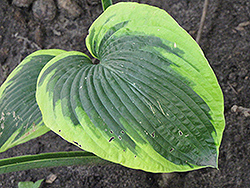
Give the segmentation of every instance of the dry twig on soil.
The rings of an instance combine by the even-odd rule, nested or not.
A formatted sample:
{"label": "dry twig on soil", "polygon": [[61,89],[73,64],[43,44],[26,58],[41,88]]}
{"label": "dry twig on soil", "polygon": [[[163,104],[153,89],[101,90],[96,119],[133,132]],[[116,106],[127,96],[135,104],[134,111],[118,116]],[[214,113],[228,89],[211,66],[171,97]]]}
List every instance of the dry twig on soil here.
{"label": "dry twig on soil", "polygon": [[208,6],[208,0],[205,0],[204,2],[202,14],[200,22],[199,29],[197,34],[196,41],[198,44],[200,41],[202,32],[205,20]]}

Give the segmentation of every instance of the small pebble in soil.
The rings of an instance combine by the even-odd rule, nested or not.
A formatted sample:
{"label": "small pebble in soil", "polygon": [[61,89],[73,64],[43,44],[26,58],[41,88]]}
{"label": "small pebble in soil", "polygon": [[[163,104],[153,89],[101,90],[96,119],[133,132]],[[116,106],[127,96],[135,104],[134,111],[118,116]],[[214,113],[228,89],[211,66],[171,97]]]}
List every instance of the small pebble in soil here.
{"label": "small pebble in soil", "polygon": [[20,7],[29,7],[34,0],[13,0],[12,3],[12,4],[17,6]]}
{"label": "small pebble in soil", "polygon": [[55,18],[57,10],[56,7],[55,2],[52,0],[36,0],[33,5],[32,8],[33,13],[35,17],[36,18],[41,21],[51,21]]}
{"label": "small pebble in soil", "polygon": [[79,17],[81,15],[82,11],[81,7],[74,1],[72,0],[58,0],[58,6],[60,10],[65,11],[67,17],[71,19],[75,19]]}
{"label": "small pebble in soil", "polygon": [[56,180],[57,176],[54,174],[49,174],[51,175],[47,176],[46,181],[46,183],[51,184]]}

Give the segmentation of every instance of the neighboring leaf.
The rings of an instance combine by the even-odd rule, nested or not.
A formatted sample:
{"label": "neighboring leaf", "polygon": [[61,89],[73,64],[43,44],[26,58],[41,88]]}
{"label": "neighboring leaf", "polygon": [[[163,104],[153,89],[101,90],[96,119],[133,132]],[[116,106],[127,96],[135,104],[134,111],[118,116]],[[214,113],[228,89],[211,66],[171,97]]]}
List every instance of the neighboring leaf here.
{"label": "neighboring leaf", "polygon": [[39,168],[52,167],[62,166],[77,165],[81,165],[106,164],[110,164],[106,161],[100,158],[91,153],[84,151],[72,151],[70,152],[61,152],[49,153],[45,153],[34,155],[28,155],[9,158],[1,159],[0,162],[0,174],[24,170]]}
{"label": "neighboring leaf", "polygon": [[30,181],[23,182],[19,182],[18,184],[18,188],[38,188],[42,185],[40,184],[45,180],[43,179],[39,180],[38,180],[34,183]]}
{"label": "neighboring leaf", "polygon": [[101,61],[95,65],[85,54],[78,52],[67,52],[53,58],[42,70],[38,78],[37,93],[36,97],[46,125],[65,139],[85,150],[93,153],[100,157],[123,165],[132,168],[153,172],[188,171],[208,166],[217,167],[219,148],[224,127],[223,104],[223,96],[215,76],[201,50],[197,44],[165,11],[155,7],[134,3],[119,3],[108,8],[93,24],[89,30],[89,34],[86,40],[86,44],[92,55]]}
{"label": "neighboring leaf", "polygon": [[7,79],[0,88],[0,153],[12,147],[44,134],[50,130],[44,125],[42,121],[42,117],[35,98],[36,86],[37,79],[40,72],[44,65],[51,59],[57,55],[63,52],[63,50],[41,50],[31,54],[22,61],[19,66],[14,69]]}

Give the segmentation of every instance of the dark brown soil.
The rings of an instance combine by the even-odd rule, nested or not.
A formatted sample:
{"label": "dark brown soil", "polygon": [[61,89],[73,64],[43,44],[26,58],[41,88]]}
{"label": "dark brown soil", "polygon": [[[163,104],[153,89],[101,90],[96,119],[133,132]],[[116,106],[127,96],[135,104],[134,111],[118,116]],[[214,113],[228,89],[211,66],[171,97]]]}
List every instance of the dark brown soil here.
{"label": "dark brown soil", "polygon": [[[225,97],[225,107],[226,127],[220,151],[219,162],[219,170],[208,168],[190,172],[167,175],[155,174],[129,169],[119,165],[97,166],[77,166],[37,169],[5,174],[0,176],[0,187],[7,188],[17,187],[19,181],[34,181],[48,177],[51,173],[56,175],[57,179],[51,184],[43,183],[42,188],[52,187],[59,188],[65,187],[76,188],[84,187],[97,188],[106,187],[110,188],[133,187],[153,188],[162,187],[183,187],[187,188],[202,187],[235,188],[233,187],[245,188],[250,187],[250,117],[246,117],[241,113],[231,112],[231,106],[236,105],[250,108],[250,0],[210,0],[205,24],[200,44],[217,76]],[[0,85],[7,76],[20,62],[27,55],[39,49],[58,48],[66,50],[75,50],[88,53],[85,46],[85,39],[89,25],[101,14],[102,10],[99,0],[1,0],[0,7]],[[137,2],[145,3],[159,7],[167,11],[195,38],[199,25],[204,0],[138,0]],[[50,131],[45,135],[0,154],[0,158],[29,154],[34,154],[52,151],[62,151],[79,150],[74,146],[68,143]],[[70,8],[65,5],[64,1],[72,2]]]}

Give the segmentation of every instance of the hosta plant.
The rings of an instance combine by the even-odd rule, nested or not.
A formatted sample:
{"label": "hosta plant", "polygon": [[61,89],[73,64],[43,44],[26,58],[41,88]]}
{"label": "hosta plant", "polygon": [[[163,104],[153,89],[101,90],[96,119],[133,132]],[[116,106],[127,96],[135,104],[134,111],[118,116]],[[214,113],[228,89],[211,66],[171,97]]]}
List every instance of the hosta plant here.
{"label": "hosta plant", "polygon": [[199,46],[186,31],[181,28],[168,13],[158,8],[144,4],[132,3],[118,3],[112,6],[110,0],[103,4],[104,11],[91,26],[86,41],[86,45],[93,58],[89,57],[82,52],[53,49],[37,51],[26,57],[10,75],[0,88],[0,152],[37,137],[51,130],[69,142],[85,150],[81,152],[70,152],[50,153],[31,156],[23,156],[0,161],[1,173],[22,169],[62,165],[96,163],[105,160],[120,164],[131,168],[154,172],[188,171],[206,167],[218,167],[218,155],[224,127],[223,104],[223,95],[213,72]]}

